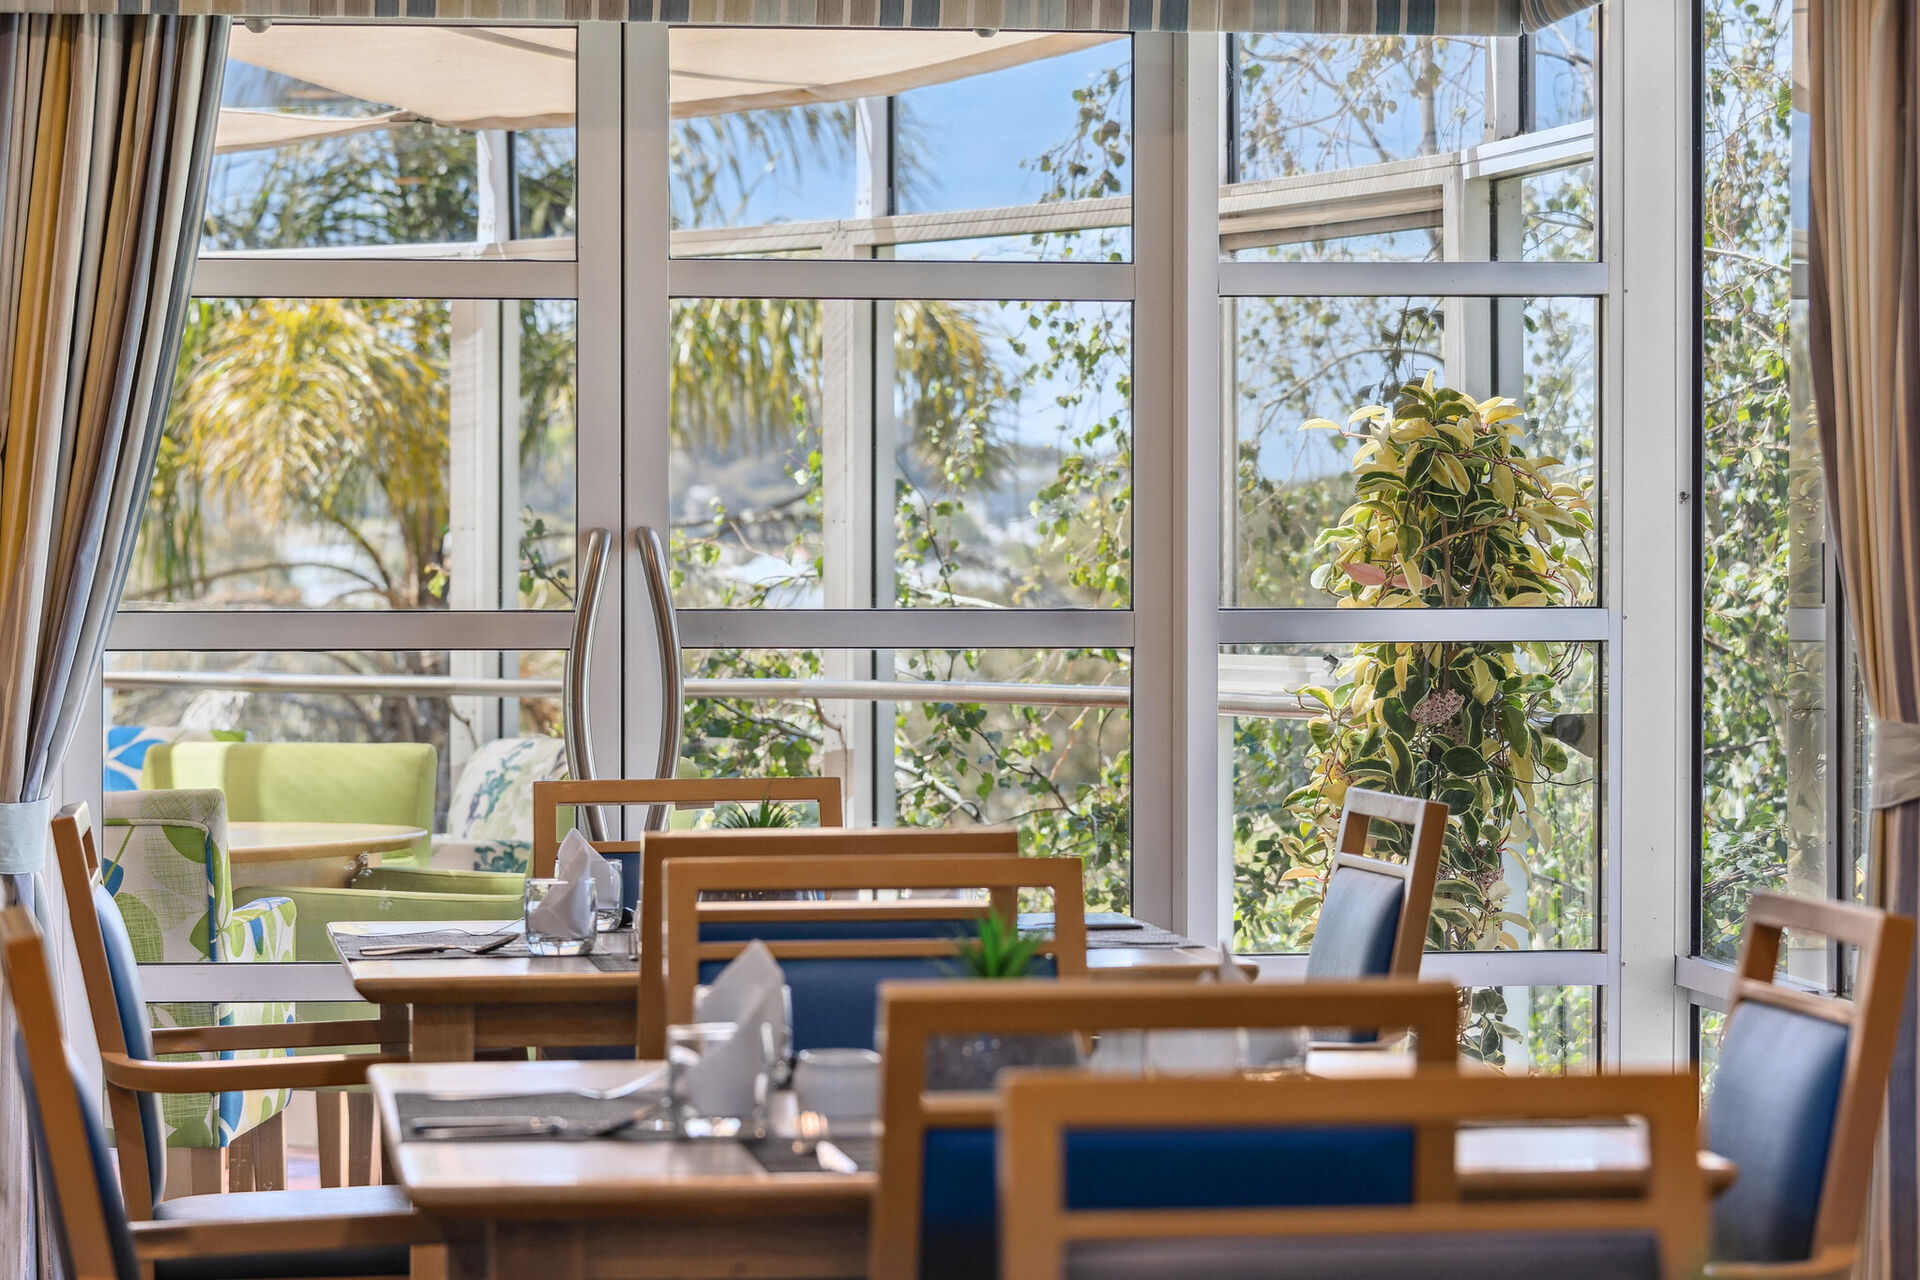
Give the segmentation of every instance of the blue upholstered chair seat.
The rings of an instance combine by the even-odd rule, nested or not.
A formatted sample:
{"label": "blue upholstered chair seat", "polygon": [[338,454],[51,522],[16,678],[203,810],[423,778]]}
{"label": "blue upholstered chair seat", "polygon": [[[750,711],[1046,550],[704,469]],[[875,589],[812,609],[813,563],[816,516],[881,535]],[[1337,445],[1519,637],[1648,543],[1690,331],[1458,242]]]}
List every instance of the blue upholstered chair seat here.
{"label": "blue upholstered chair seat", "polygon": [[[113,989],[117,1015],[129,1057],[150,1061],[156,1058],[149,1015],[134,948],[115,899],[102,885],[94,884],[93,894]],[[156,1201],[166,1181],[166,1134],[159,1095],[141,1092],[137,1097],[150,1180]]]}
{"label": "blue upholstered chair seat", "polygon": [[1752,1000],[1739,1003],[1728,1018],[1706,1113],[1703,1142],[1708,1149],[1733,1161],[1739,1170],[1737,1181],[1713,1203],[1713,1259],[1754,1262],[1792,1262],[1809,1258],[1848,1050],[1848,1026]]}
{"label": "blue upholstered chair seat", "polygon": [[[1289,1128],[1093,1131],[1069,1135],[1065,1168],[1068,1207],[1076,1210],[1405,1204],[1412,1199],[1413,1135],[1404,1128]],[[922,1280],[990,1280],[998,1274],[998,1225],[994,1136],[992,1129],[934,1129],[927,1133],[924,1146],[921,1237]]]}
{"label": "blue upholstered chair seat", "polygon": [[1228,1238],[1076,1243],[1068,1249],[1066,1273],[1070,1280],[1352,1280],[1358,1276],[1372,1280],[1532,1280],[1662,1280],[1657,1239],[1639,1232],[1496,1233],[1467,1232],[1432,1235],[1265,1239]]}

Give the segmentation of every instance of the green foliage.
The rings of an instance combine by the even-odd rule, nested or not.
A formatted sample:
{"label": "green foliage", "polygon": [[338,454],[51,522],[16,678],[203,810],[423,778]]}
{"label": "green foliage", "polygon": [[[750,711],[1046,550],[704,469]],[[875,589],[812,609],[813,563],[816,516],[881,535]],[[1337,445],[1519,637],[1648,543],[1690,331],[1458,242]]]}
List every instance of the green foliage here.
{"label": "green foliage", "polygon": [[961,943],[956,950],[959,969],[964,976],[977,979],[1017,979],[1027,977],[1042,948],[1041,940],[1022,936],[1016,923],[1005,919],[999,913],[989,912],[979,920],[974,938]]}
{"label": "green foliage", "polygon": [[[1358,644],[1330,687],[1304,687],[1299,698],[1319,713],[1308,724],[1307,780],[1284,800],[1288,816],[1242,893],[1326,875],[1336,845],[1340,815],[1349,786],[1442,800],[1450,812],[1428,944],[1447,951],[1519,947],[1532,926],[1524,908],[1509,909],[1506,867],[1530,838],[1546,846],[1540,793],[1568,771],[1568,752],[1535,723],[1571,666],[1544,644],[1422,642]],[[1584,488],[1551,479],[1560,460],[1527,453],[1520,408],[1500,397],[1478,401],[1429,378],[1402,388],[1393,407],[1364,405],[1343,428],[1325,420],[1310,420],[1303,429],[1342,430],[1358,444],[1351,456],[1358,500],[1316,540],[1322,559],[1311,580],[1346,607],[1385,608],[1549,606],[1575,600],[1592,573],[1577,551],[1592,522]],[[1509,1033],[1497,990],[1476,994],[1467,1012],[1468,1050],[1496,1057]],[[1408,832],[1396,830],[1380,841],[1385,849],[1405,857]],[[1304,914],[1318,903],[1302,896],[1294,908]]]}
{"label": "green foliage", "polygon": [[801,826],[800,814],[792,806],[764,797],[756,806],[750,806],[737,804],[731,805],[716,816],[715,826],[724,829],[789,829]]}

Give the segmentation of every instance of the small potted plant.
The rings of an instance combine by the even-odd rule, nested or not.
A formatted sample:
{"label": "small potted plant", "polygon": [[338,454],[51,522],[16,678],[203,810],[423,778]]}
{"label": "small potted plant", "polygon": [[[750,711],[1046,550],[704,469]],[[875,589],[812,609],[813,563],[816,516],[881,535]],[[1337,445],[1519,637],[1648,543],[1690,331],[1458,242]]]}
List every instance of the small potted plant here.
{"label": "small potted plant", "polygon": [[[1083,1059],[1078,1037],[1070,1034],[995,1034],[933,1036],[928,1043],[927,1086],[930,1090],[990,1090],[999,1071],[1010,1067],[1037,1066],[1068,1067],[1080,1065]],[[1021,935],[1016,922],[991,911],[980,919],[973,937],[961,940],[956,950],[956,977],[972,980],[1017,980],[1032,976],[1045,945],[1040,938]]]}

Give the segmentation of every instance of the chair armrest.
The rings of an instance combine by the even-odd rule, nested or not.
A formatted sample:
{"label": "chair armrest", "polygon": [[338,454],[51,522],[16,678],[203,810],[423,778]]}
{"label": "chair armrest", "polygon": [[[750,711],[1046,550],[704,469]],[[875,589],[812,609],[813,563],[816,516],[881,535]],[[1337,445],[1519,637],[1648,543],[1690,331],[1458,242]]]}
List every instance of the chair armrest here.
{"label": "chair armrest", "polygon": [[440,867],[422,868],[382,868],[370,869],[358,876],[351,887],[361,891],[480,895],[509,897],[517,901],[521,896],[525,880],[524,873],[486,871]]}
{"label": "chair armrest", "polygon": [[144,1221],[130,1223],[136,1255],[141,1262],[194,1259],[238,1255],[438,1244],[443,1238],[433,1221],[417,1211],[317,1218]]}
{"label": "chair armrest", "polygon": [[1857,1249],[1848,1247],[1834,1247],[1821,1250],[1807,1260],[1773,1263],[1733,1262],[1709,1262],[1704,1274],[1711,1280],[1850,1280],[1857,1261]]}
{"label": "chair armrest", "polygon": [[156,1054],[346,1046],[404,1041],[409,1037],[405,1018],[397,1017],[390,1020],[373,1019],[256,1025],[173,1028],[157,1028],[152,1032]]}
{"label": "chair armrest", "polygon": [[154,1062],[117,1053],[102,1053],[101,1058],[106,1082],[136,1091],[165,1094],[237,1092],[252,1090],[320,1088],[366,1084],[366,1070],[373,1065],[407,1062],[405,1054],[324,1055],[239,1061]]}

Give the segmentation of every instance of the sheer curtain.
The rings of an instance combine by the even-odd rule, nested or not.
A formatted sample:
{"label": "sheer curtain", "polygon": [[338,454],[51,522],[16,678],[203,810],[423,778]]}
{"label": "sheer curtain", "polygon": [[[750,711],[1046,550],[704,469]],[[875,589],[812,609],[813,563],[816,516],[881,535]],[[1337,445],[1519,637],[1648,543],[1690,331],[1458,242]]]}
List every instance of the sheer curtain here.
{"label": "sheer curtain", "polygon": [[[42,906],[38,886],[57,767],[80,716],[89,712],[84,697],[127,566],[163,420],[198,236],[227,32],[226,19],[0,14],[0,870],[10,898]],[[46,1246],[36,1234],[27,1132],[12,1056],[11,1011],[0,1005],[0,1276],[35,1276]]]}
{"label": "sheer curtain", "polygon": [[[1873,723],[1869,804],[1873,811],[1871,863],[1882,904],[1910,917],[1920,913],[1920,203],[1915,113],[1920,110],[1920,26],[1908,0],[1826,0],[1810,5],[1812,140],[1811,349],[1829,500]],[[1912,977],[1891,1080],[1883,1177],[1875,1199],[1873,1274],[1894,1278],[1920,1275],[1920,1065],[1915,1056],[1915,988]]]}

